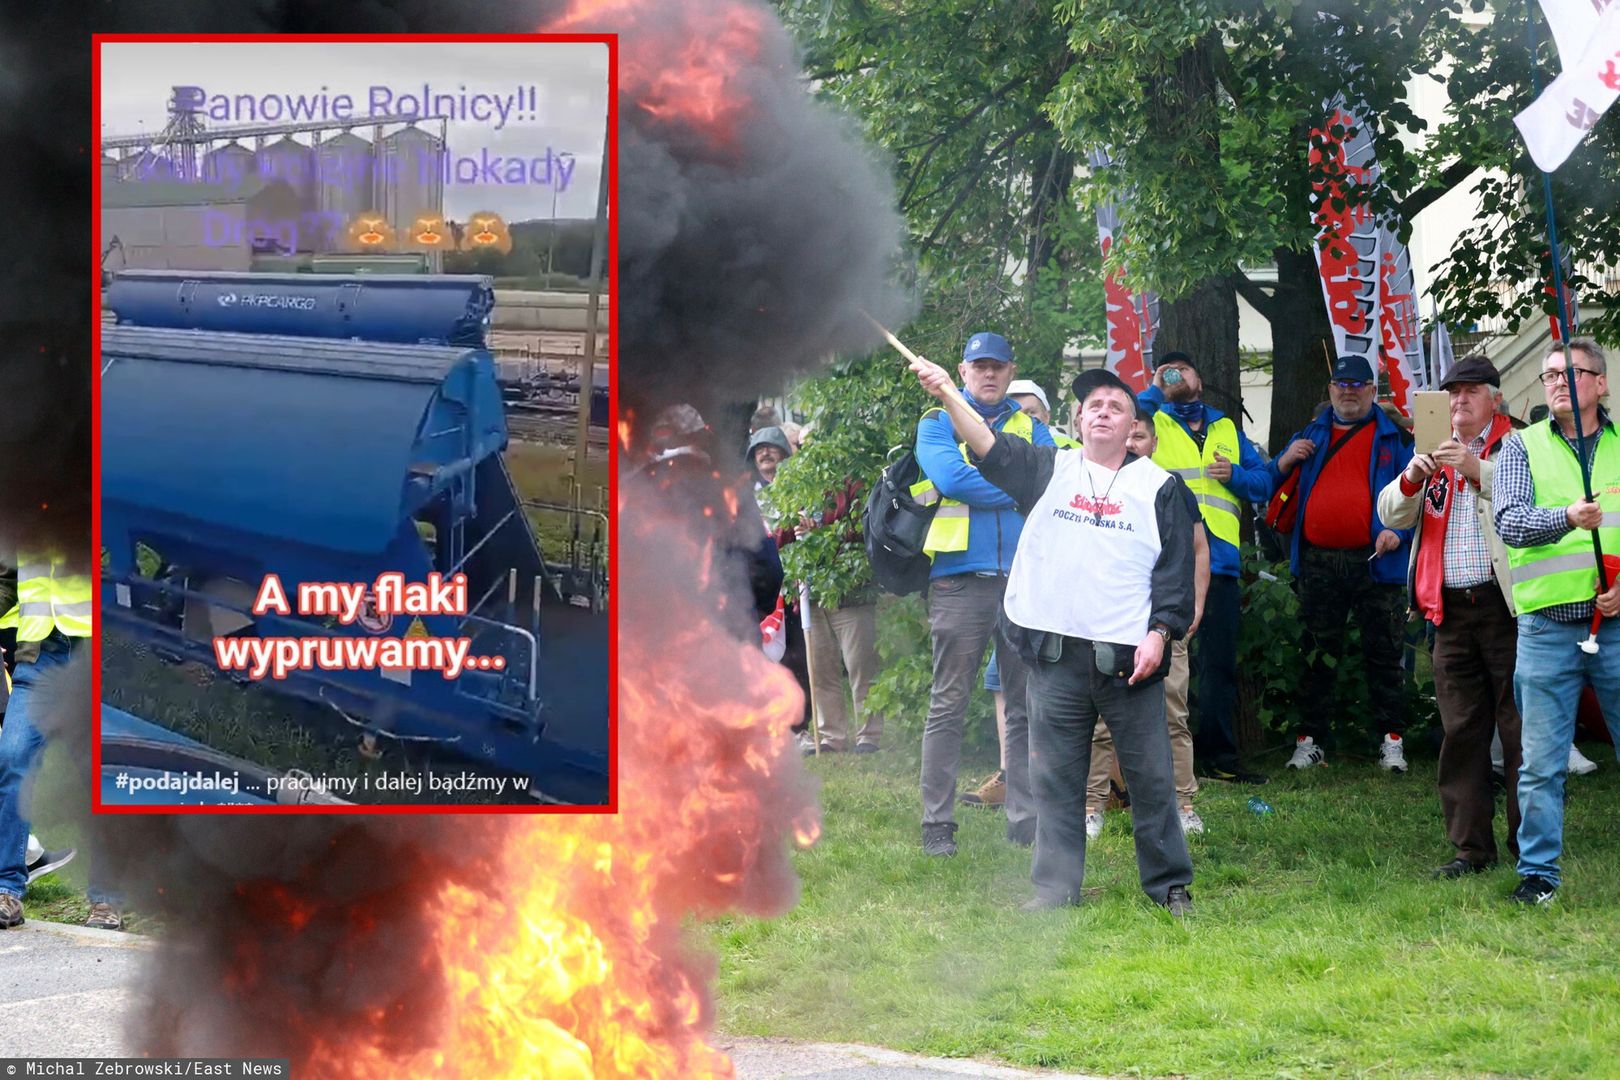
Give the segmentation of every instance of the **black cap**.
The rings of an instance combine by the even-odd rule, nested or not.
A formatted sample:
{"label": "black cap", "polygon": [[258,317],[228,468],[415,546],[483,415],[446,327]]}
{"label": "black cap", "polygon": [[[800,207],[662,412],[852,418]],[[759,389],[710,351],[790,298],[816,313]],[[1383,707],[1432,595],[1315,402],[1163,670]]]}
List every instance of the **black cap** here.
{"label": "black cap", "polygon": [[1465,357],[1455,363],[1438,385],[1443,390],[1455,384],[1468,383],[1486,384],[1500,389],[1500,374],[1494,365],[1484,355],[1474,354]]}
{"label": "black cap", "polygon": [[1333,381],[1342,380],[1371,382],[1375,381],[1372,365],[1365,356],[1354,354],[1346,354],[1338,358],[1334,364],[1329,379]]}
{"label": "black cap", "polygon": [[1099,388],[1108,387],[1116,388],[1124,392],[1132,402],[1137,418],[1141,418],[1141,411],[1136,399],[1136,394],[1126,382],[1114,373],[1102,368],[1081,371],[1071,383],[1071,389],[1082,406],[1088,395]]}
{"label": "black cap", "polygon": [[1172,351],[1155,360],[1155,369],[1161,368],[1172,363],[1181,363],[1185,364],[1201,374],[1197,364],[1185,351]]}

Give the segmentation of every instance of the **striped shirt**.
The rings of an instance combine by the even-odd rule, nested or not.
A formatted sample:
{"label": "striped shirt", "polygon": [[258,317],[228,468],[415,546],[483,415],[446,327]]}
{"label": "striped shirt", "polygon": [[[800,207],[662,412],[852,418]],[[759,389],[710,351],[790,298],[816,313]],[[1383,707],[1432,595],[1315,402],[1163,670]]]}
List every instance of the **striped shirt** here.
{"label": "striped shirt", "polygon": [[[1493,581],[1494,575],[1490,549],[1477,513],[1477,487],[1463,477],[1460,470],[1453,470],[1456,484],[1444,537],[1444,587],[1449,588],[1470,588]],[[1467,445],[1467,450],[1477,458],[1483,454],[1489,426]]]}
{"label": "striped shirt", "polygon": [[[1507,546],[1521,548],[1555,543],[1572,530],[1563,507],[1539,507],[1535,505],[1534,482],[1521,438],[1511,437],[1501,448],[1493,480],[1493,500],[1494,518],[1498,534]],[[1588,622],[1594,610],[1594,600],[1554,605],[1536,612],[1558,622]],[[1599,439],[1620,437],[1613,426],[1608,411],[1599,406],[1597,437],[1587,437],[1587,466],[1591,466]],[[1572,452],[1577,452],[1576,441],[1565,434],[1554,416],[1545,421],[1570,445]]]}

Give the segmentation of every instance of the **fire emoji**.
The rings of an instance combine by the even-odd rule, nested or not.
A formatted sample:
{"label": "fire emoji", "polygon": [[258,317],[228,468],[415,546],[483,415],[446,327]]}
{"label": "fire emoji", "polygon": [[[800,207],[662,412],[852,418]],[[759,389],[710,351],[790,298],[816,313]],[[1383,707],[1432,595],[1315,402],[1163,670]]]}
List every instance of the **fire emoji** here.
{"label": "fire emoji", "polygon": [[384,216],[374,211],[369,211],[356,216],[348,226],[347,237],[351,246],[358,250],[390,251],[394,249],[396,242],[395,232]]}
{"label": "fire emoji", "polygon": [[466,251],[486,249],[496,250],[504,254],[511,252],[512,242],[507,225],[497,213],[482,211],[471,215],[463,232],[461,250]]}
{"label": "fire emoji", "polygon": [[447,223],[441,215],[429,213],[417,216],[407,228],[401,231],[410,250],[426,251],[443,250],[447,248],[453,248]]}

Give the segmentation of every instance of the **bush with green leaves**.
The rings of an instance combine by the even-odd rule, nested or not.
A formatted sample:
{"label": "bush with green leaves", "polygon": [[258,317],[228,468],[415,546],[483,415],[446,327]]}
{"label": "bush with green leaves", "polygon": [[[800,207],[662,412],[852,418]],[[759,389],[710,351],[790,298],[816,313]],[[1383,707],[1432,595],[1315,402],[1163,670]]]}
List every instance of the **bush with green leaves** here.
{"label": "bush with green leaves", "polygon": [[[1305,702],[1302,689],[1307,665],[1317,653],[1307,645],[1294,582],[1287,561],[1271,562],[1254,546],[1242,548],[1243,568],[1243,606],[1238,645],[1239,694],[1237,722],[1239,738],[1252,750],[1290,739],[1299,731],[1307,711],[1328,712],[1330,732],[1339,745],[1349,748],[1363,747],[1369,736],[1370,697],[1362,660],[1361,633],[1352,620],[1342,653],[1325,657],[1324,662],[1338,674],[1331,702]],[[1405,679],[1410,733],[1418,733],[1435,719],[1433,681],[1420,635],[1415,678]],[[1416,627],[1408,625],[1408,641],[1412,642]]]}

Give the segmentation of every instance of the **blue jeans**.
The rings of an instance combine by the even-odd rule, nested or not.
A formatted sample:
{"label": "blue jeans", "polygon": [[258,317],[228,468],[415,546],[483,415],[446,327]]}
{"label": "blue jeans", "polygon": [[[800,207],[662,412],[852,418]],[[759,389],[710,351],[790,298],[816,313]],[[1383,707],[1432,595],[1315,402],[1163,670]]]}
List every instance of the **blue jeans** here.
{"label": "blue jeans", "polygon": [[0,891],[20,898],[24,893],[27,881],[26,850],[30,828],[23,804],[23,789],[25,782],[38,764],[44,741],[31,715],[39,700],[37,685],[46,672],[67,664],[72,654],[64,639],[54,636],[42,644],[39,658],[32,663],[19,663],[15,669],[12,693],[0,732]]}
{"label": "blue jeans", "polygon": [[1539,875],[1557,884],[1560,879],[1557,863],[1562,847],[1565,780],[1570,749],[1573,744],[1578,704],[1585,683],[1593,685],[1615,744],[1620,748],[1620,620],[1604,619],[1597,634],[1601,650],[1593,656],[1579,650],[1577,643],[1587,638],[1589,623],[1559,623],[1537,613],[1518,616],[1517,665],[1514,678],[1514,697],[1522,719],[1523,764],[1519,773],[1518,792],[1522,819],[1518,836],[1520,851],[1517,869],[1520,876]]}

